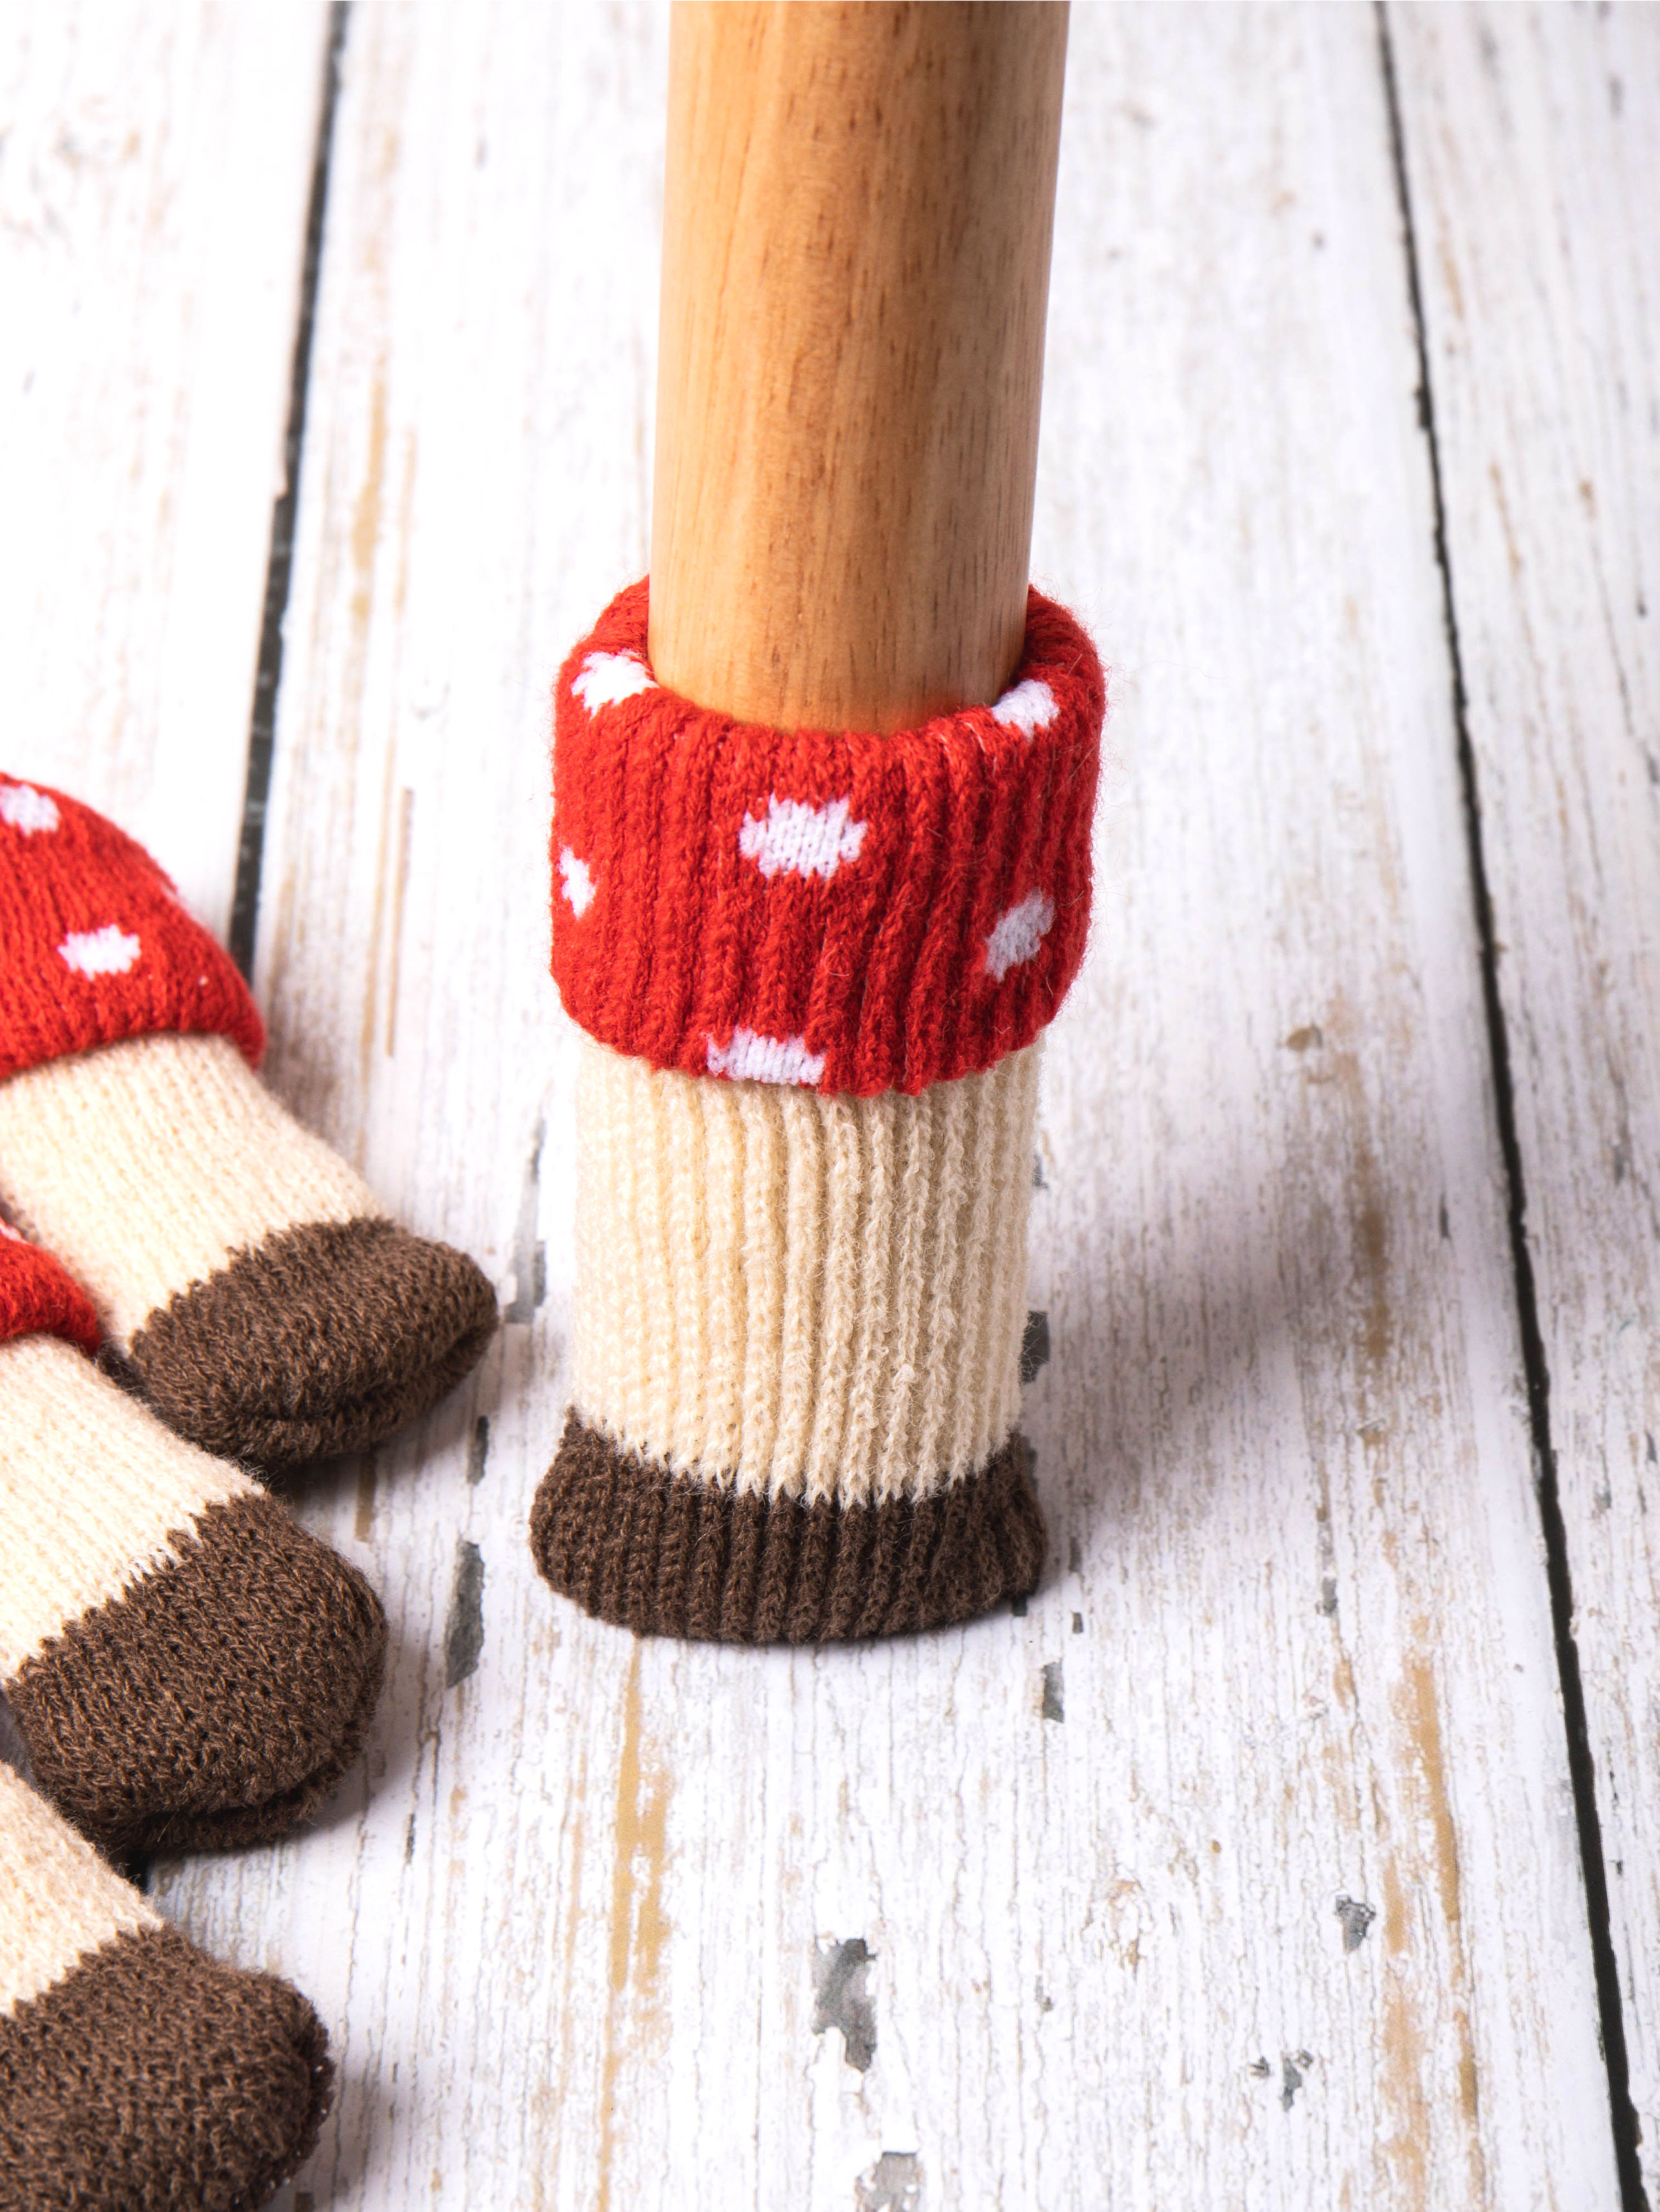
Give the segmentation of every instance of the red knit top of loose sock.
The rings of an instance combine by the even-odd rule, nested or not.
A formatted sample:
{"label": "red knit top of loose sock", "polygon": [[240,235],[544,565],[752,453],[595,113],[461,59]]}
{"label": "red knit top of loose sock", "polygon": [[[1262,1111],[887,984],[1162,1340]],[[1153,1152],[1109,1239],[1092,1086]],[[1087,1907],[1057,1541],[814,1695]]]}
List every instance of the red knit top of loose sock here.
{"label": "red knit top of loose sock", "polygon": [[89,1352],[96,1352],[102,1337],[100,1324],[91,1301],[52,1254],[21,1238],[4,1223],[0,1221],[0,1342],[39,1333],[55,1334]]}
{"label": "red knit top of loose sock", "polygon": [[209,1032],[230,1036],[252,1065],[257,1065],[264,1049],[264,1025],[240,974],[209,933],[185,910],[169,878],[138,844],[100,814],[62,793],[0,777],[0,1080],[64,1054],[152,1032]]}
{"label": "red knit top of loose sock", "polygon": [[908,1092],[984,1069],[1032,1041],[1055,1013],[1082,960],[1090,915],[1091,825],[1104,707],[1104,677],[1090,639],[1067,611],[1031,590],[1021,666],[1002,697],[893,735],[769,729],[696,707],[654,682],[648,653],[648,585],[644,580],[619,593],[562,666],[555,686],[552,969],[568,1012],[602,1043],[665,1069],[806,1085],[828,1093]]}

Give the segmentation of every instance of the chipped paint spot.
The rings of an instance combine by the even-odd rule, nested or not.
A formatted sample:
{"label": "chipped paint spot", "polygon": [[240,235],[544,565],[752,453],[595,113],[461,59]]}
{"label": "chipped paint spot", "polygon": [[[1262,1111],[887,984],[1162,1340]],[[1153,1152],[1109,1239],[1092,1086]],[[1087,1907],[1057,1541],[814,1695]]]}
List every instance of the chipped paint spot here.
{"label": "chipped paint spot", "polygon": [[1305,2051],[1300,2051],[1294,2054],[1282,2054],[1282,2086],[1280,2100],[1282,2109],[1288,2112],[1292,2110],[1298,2090],[1304,2084],[1305,2069],[1313,2063],[1311,2054]]}
{"label": "chipped paint spot", "polygon": [[465,1538],[460,1538],[456,1549],[452,1594],[445,1633],[446,1688],[453,1688],[471,1677],[478,1668],[483,1640],[482,1603],[485,1571],[479,1547]]}
{"label": "chipped paint spot", "polygon": [[812,1966],[814,2002],[812,2032],[819,2036],[834,2027],[842,2033],[846,2063],[862,2073],[867,2070],[873,2057],[877,2039],[874,1996],[868,1989],[868,1970],[875,1957],[862,1937],[819,1943]]}
{"label": "chipped paint spot", "polygon": [[376,1491],[377,1456],[374,1449],[361,1454],[357,1462],[354,1516],[354,1538],[359,1542],[367,1543],[371,1536]]}
{"label": "chipped paint spot", "polygon": [[1376,1909],[1369,1904],[1343,1895],[1336,1900],[1335,1910],[1342,1925],[1345,1952],[1351,1953],[1360,1948],[1376,1917]]}
{"label": "chipped paint spot", "polygon": [[1032,1383],[1050,1358],[1050,1338],[1047,1310],[1029,1309],[1025,1322],[1019,1356],[1019,1380],[1022,1387]]}
{"label": "chipped paint spot", "polygon": [[[1383,2020],[1385,2091],[1402,2121],[1389,2142],[1379,2146],[1389,2175],[1389,2202],[1414,2209],[1430,2203],[1426,2147],[1432,2138],[1429,2105],[1432,2081],[1443,2078],[1431,2050],[1450,2029],[1458,2055],[1453,2093],[1463,2124],[1467,2179],[1462,2192],[1470,2202],[1483,2203],[1490,2192],[1480,2130],[1479,2095],[1468,2001],[1469,1972],[1463,1939],[1461,1871],[1432,1666],[1421,1656],[1410,1663],[1390,1702],[1405,1754],[1401,1765],[1410,1805],[1429,1849],[1418,1845],[1404,1862],[1392,1850],[1383,1863],[1383,1940],[1392,1965],[1386,1978]],[[1417,1981],[1427,1927],[1422,1902],[1424,1859],[1427,1857],[1446,1954],[1444,1979],[1432,1999]],[[1431,1622],[1422,1617],[1411,1623],[1406,1649],[1423,1654],[1434,1647]],[[1432,2027],[1417,2009],[1420,2001],[1436,2004]]]}
{"label": "chipped paint spot", "polygon": [[1063,1663],[1059,1660],[1044,1664],[1043,1670],[1043,1686],[1041,1711],[1041,1718],[1059,1722],[1064,1721]]}
{"label": "chipped paint spot", "polygon": [[477,1418],[469,1442],[466,1470],[466,1480],[469,1486],[476,1486],[482,1480],[485,1471],[489,1445],[489,1425],[488,1417],[481,1415]]}
{"label": "chipped paint spot", "polygon": [[[631,1654],[623,1703],[622,1741],[617,1762],[614,1865],[609,1936],[609,1990],[600,2092],[601,2129],[594,2212],[609,2212],[618,2118],[617,2087],[623,2060],[648,2040],[666,2032],[660,1993],[664,1955],[672,1929],[661,1906],[667,1856],[666,1827],[671,1783],[667,1774],[642,1757],[641,1647],[636,1644]],[[633,2008],[624,2003],[632,1990]]]}
{"label": "chipped paint spot", "polygon": [[545,1297],[546,1266],[545,1246],[537,1237],[540,1206],[540,1166],[546,1131],[545,1115],[538,1118],[523,1183],[514,1237],[514,1296],[502,1311],[503,1322],[528,1324]]}
{"label": "chipped paint spot", "polygon": [[404,787],[400,798],[397,856],[393,885],[385,1054],[388,1057],[395,1056],[397,1021],[401,976],[401,950],[407,889],[412,848],[412,830],[416,793],[412,788]]}
{"label": "chipped paint spot", "polygon": [[1301,1053],[1312,1048],[1319,1048],[1323,1043],[1323,1034],[1318,1024],[1309,1024],[1295,1030],[1284,1039],[1285,1047],[1295,1052]]}
{"label": "chipped paint spot", "polygon": [[854,2212],[921,2212],[923,2175],[920,2157],[915,2152],[883,2152],[872,2167],[854,2181]]}

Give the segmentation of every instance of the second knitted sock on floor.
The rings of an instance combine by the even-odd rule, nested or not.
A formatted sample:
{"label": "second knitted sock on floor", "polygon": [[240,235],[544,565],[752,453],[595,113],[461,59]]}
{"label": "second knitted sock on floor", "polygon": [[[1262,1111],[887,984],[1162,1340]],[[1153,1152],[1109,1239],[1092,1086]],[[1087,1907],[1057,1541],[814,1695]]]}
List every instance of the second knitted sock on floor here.
{"label": "second knitted sock on floor", "polygon": [[192,2212],[260,2205],[312,2151],[330,2101],[332,2077],[323,2028],[307,2002],[285,1981],[220,1966],[186,1941],[0,1762],[0,2212]]}
{"label": "second knitted sock on floor", "polygon": [[210,1451],[274,1468],[374,1443],[438,1400],[477,1362],[496,1324],[492,1289],[467,1255],[400,1229],[347,1163],[295,1121],[254,1075],[265,1035],[251,996],[224,951],[182,908],[161,870],[114,825],[64,793],[0,779],[0,915],[8,955],[0,975],[0,1204],[28,1235],[58,1255],[91,1296],[111,1350],[164,1421]]}
{"label": "second knitted sock on floor", "polygon": [[193,1848],[252,1843],[281,1835],[313,1814],[334,1790],[361,1747],[382,1681],[386,1633],[381,1607],[362,1577],[239,1469],[185,1443],[94,1367],[99,1326],[88,1300],[52,1256],[8,1234],[0,1237],[0,1679],[41,1786],[87,1834],[109,1849]]}

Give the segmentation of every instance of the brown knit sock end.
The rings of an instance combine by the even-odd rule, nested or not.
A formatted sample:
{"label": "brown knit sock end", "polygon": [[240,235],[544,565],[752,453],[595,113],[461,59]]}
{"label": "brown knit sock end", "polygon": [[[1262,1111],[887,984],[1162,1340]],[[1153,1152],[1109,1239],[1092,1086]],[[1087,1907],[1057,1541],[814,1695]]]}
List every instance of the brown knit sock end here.
{"label": "brown knit sock end", "polygon": [[274,1469],[373,1446],[437,1402],[477,1364],[497,1326],[494,1291],[471,1259],[450,1247],[417,1238],[389,1221],[365,1218],[342,1224],[310,1224],[280,1231],[150,1314],[131,1339],[127,1362],[153,1411],[177,1432],[216,1455]]}
{"label": "brown knit sock end", "polygon": [[307,2002],[286,1982],[216,1964],[170,1929],[123,1934],[85,1957],[51,1989],[0,2019],[0,2212],[226,2212],[261,2205],[313,2149],[331,2097],[332,2075],[324,2031]]}
{"label": "brown knit sock end", "polygon": [[5,1688],[41,1788],[90,1838],[114,1852],[236,1846],[271,1840],[306,1820],[332,1794],[361,1747],[384,1675],[387,1628],[379,1600],[356,1570],[307,1532],[276,1501],[257,1495],[207,1507],[192,1535],[173,1537],[180,1557],[74,1621],[25,1662]]}
{"label": "brown knit sock end", "polygon": [[745,1643],[805,1643],[906,1632],[966,1621],[1037,1587],[1046,1538],[1031,1480],[1031,1451],[1017,1431],[982,1469],[921,1499],[847,1505],[770,1498],[688,1479],[622,1449],[571,1412],[555,1462],[538,1490],[531,1516],[532,1551],[544,1578],[597,1617],[645,1632]]}

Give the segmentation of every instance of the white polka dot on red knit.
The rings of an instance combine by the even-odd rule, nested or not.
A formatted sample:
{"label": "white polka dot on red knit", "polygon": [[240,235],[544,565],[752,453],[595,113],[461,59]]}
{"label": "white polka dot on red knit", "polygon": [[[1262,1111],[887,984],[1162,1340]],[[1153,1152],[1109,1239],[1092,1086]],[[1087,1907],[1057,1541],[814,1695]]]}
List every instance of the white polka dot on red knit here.
{"label": "white polka dot on red knit", "polygon": [[843,863],[857,860],[869,825],[865,821],[850,821],[851,799],[844,797],[818,806],[771,795],[764,817],[746,814],[739,831],[739,853],[756,862],[763,877],[768,879],[783,872],[830,879]]}
{"label": "white polka dot on red knit", "polygon": [[591,717],[603,707],[618,703],[656,687],[654,678],[636,654],[594,652],[587,655],[571,686],[573,694],[581,701]]}
{"label": "white polka dot on red knit", "polygon": [[21,782],[0,785],[0,820],[26,836],[58,830],[60,821],[59,810],[52,797]]}
{"label": "white polka dot on red knit", "polygon": [[1059,712],[1051,688],[1039,678],[1027,678],[1001,696],[989,710],[993,719],[1003,726],[1018,728],[1028,738],[1049,726]]}
{"label": "white polka dot on red knit", "polygon": [[596,888],[587,864],[575,854],[569,845],[560,852],[558,865],[563,894],[577,919],[581,919],[593,901]]}
{"label": "white polka dot on red knit", "polygon": [[798,1036],[782,1039],[759,1035],[745,1027],[736,1028],[729,1045],[721,1048],[712,1036],[707,1041],[707,1068],[710,1075],[778,1085],[816,1085],[822,1079],[825,1055],[808,1053],[804,1037]]}
{"label": "white polka dot on red knit", "polygon": [[138,936],[125,933],[112,922],[93,933],[70,933],[56,949],[70,969],[90,977],[125,973],[136,963],[142,951]]}
{"label": "white polka dot on red knit", "polygon": [[1035,957],[1055,916],[1053,902],[1043,891],[1036,890],[1002,915],[987,938],[986,967],[1000,983],[1011,968]]}

